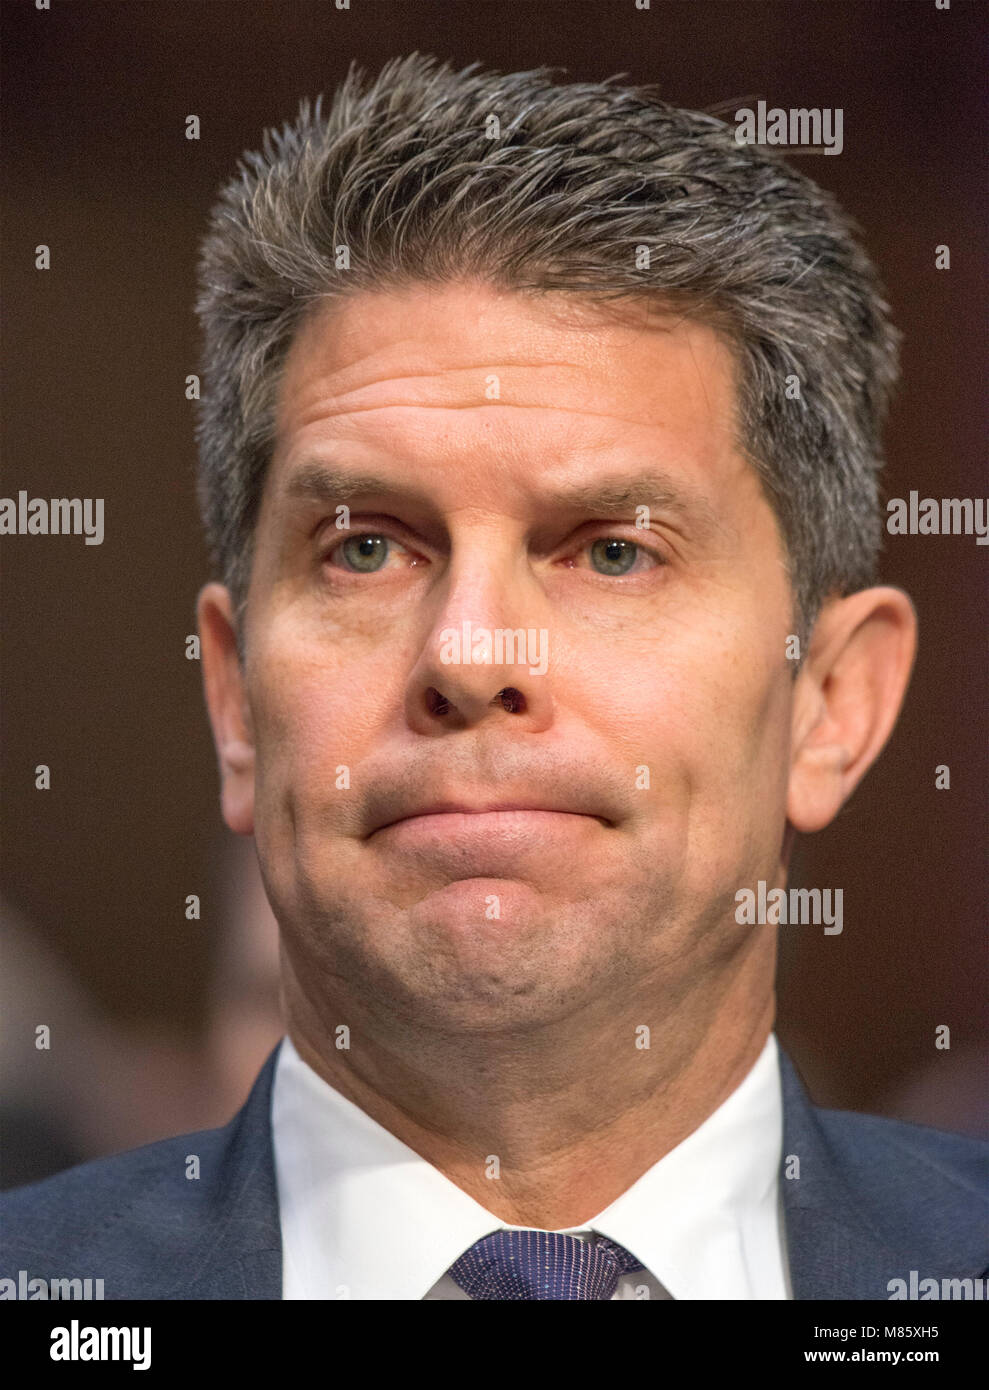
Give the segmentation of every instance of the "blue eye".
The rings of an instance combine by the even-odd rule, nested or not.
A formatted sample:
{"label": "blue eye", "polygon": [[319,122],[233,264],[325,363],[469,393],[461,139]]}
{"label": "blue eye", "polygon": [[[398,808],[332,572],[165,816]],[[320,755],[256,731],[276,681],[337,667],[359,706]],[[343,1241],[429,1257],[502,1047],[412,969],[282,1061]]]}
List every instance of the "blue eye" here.
{"label": "blue eye", "polygon": [[366,573],[375,572],[383,566],[389,554],[389,539],[378,534],[366,533],[350,537],[337,549],[345,555],[348,564],[355,572]]}
{"label": "blue eye", "polygon": [[602,566],[599,572],[612,576],[620,576],[628,573],[634,565],[639,549],[635,543],[616,538],[602,538],[593,542],[590,549],[594,561]]}

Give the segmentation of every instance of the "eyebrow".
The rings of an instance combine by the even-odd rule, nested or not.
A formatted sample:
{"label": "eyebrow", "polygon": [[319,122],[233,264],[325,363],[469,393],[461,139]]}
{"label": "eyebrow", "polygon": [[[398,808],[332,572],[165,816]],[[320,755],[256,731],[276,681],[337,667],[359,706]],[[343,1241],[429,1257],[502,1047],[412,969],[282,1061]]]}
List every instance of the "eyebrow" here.
{"label": "eyebrow", "polygon": [[549,501],[572,508],[609,516],[622,515],[631,507],[646,506],[652,511],[671,513],[679,517],[697,532],[705,534],[723,528],[723,520],[709,501],[698,492],[659,470],[649,469],[610,477],[602,482],[578,483],[560,490]]}
{"label": "eyebrow", "polygon": [[376,475],[354,472],[316,461],[303,463],[286,481],[283,492],[287,499],[322,503],[345,502],[358,496],[370,494],[380,495],[409,496],[411,492],[405,486]]}
{"label": "eyebrow", "polygon": [[[725,528],[724,520],[705,497],[660,470],[646,469],[610,477],[601,482],[579,482],[562,486],[543,498],[545,505],[607,516],[620,516],[632,507],[647,506],[650,510],[675,515],[700,539]],[[424,495],[416,489],[379,475],[353,472],[315,459],[301,464],[286,480],[283,493],[287,499],[327,504],[346,502],[360,496],[373,495],[426,501]]]}

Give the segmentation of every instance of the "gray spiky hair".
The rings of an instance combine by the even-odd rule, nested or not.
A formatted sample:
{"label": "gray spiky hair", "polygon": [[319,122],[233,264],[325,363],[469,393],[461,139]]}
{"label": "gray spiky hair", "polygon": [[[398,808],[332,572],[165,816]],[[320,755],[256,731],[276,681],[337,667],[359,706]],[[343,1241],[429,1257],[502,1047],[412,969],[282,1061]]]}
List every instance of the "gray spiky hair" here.
{"label": "gray spiky hair", "polygon": [[[247,596],[255,519],[273,442],[274,401],[286,354],[303,317],[321,301],[369,290],[472,279],[524,293],[561,292],[602,303],[634,296],[712,323],[731,345],[738,370],[738,444],[761,478],[784,540],[800,631],[807,632],[824,598],[873,584],[881,534],[878,501],[882,422],[897,369],[898,339],[872,265],[856,241],[856,229],[830,195],[769,150],[736,143],[733,127],[713,116],[676,108],[620,79],[560,84],[552,67],[501,75],[472,64],[460,71],[425,54],[389,61],[372,82],[353,63],[328,106],[303,100],[295,123],[264,133],[262,151],[247,153],[219,194],[201,250],[197,312],[202,327],[204,391],[196,427],[201,505],[216,564],[240,611]],[[800,399],[787,398],[787,378],[798,379]],[[348,248],[349,269],[337,269],[339,247]]]}

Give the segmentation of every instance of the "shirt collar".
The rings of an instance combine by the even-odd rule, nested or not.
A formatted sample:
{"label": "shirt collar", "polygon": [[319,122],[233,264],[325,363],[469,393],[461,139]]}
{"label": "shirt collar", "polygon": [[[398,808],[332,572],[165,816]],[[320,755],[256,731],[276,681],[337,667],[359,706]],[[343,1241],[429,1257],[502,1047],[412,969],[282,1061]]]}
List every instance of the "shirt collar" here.
{"label": "shirt collar", "polygon": [[[465,1250],[489,1232],[508,1226],[320,1077],[300,1056],[287,1035],[278,1054],[272,1101],[272,1122],[286,1297],[421,1300]],[[655,1164],[595,1218],[567,1233],[599,1232],[627,1247],[675,1298],[748,1298],[773,1295],[752,1289],[752,1270],[779,1262],[778,1174],[782,1144],[782,1111],[777,1041],[771,1033],[757,1061],[733,1093],[690,1135]]]}
{"label": "shirt collar", "polygon": [[785,1251],[779,1207],[779,1172],[782,1150],[782,1103],[777,1041],[771,1032],[757,1061],[729,1097],[695,1130],[657,1162],[589,1224],[594,1230],[628,1248],[676,1299],[737,1299],[785,1296]]}

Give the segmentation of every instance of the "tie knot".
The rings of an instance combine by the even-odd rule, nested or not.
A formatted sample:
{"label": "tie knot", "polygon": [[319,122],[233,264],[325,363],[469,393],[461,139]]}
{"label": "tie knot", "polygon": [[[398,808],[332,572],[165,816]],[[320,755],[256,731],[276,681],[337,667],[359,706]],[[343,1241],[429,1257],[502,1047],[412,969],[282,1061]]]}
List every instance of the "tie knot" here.
{"label": "tie knot", "polygon": [[505,1300],[611,1300],[623,1273],[644,1267],[627,1249],[601,1236],[587,1243],[574,1236],[536,1229],[494,1231],[475,1243],[453,1265],[448,1273],[472,1299]]}

